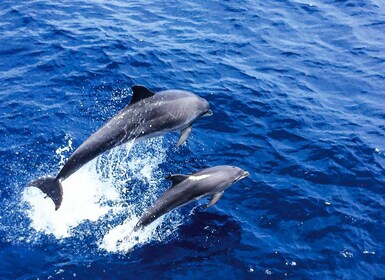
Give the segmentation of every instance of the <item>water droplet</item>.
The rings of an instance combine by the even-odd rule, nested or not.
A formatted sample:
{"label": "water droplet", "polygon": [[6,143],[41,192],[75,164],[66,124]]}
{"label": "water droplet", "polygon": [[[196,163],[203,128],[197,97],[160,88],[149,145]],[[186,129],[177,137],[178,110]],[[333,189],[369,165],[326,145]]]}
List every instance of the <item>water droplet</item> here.
{"label": "water droplet", "polygon": [[373,251],[370,251],[366,250],[362,252],[365,254],[369,254],[373,255],[377,254]]}
{"label": "water droplet", "polygon": [[346,249],[345,249],[339,253],[341,254],[341,255],[346,258],[350,258],[353,257],[353,253],[350,252]]}

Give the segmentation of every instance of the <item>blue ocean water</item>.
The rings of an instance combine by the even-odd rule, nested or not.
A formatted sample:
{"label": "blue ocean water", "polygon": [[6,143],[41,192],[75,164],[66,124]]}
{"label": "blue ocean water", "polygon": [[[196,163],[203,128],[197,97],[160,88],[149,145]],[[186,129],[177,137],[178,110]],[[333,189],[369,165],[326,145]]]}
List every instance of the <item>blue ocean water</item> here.
{"label": "blue ocean water", "polygon": [[[377,0],[208,1],[89,1],[3,0],[0,4],[0,179],[0,279],[154,279],[214,279],[385,279],[385,35],[385,2]],[[129,102],[133,84],[145,85],[154,91],[177,88],[191,91],[207,99],[211,105],[214,115],[197,121],[186,144],[176,149],[177,133],[130,146],[124,146],[107,153],[80,170],[63,183],[64,201],[61,209],[55,213],[52,203],[37,190],[25,188],[28,182],[41,176],[55,174],[71,153],[94,131]],[[170,173],[189,173],[207,167],[222,164],[238,165],[252,174],[228,189],[216,205],[206,211],[199,203],[186,206],[166,216],[141,236],[116,247],[115,240],[125,235],[132,223],[170,184],[163,178]]]}

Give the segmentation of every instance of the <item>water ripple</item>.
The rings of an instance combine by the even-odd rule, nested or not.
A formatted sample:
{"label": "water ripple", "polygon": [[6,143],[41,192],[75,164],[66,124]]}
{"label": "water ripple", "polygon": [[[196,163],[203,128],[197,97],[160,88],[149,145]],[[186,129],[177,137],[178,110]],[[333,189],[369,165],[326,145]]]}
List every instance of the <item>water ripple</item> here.
{"label": "water ripple", "polygon": [[[385,166],[385,138],[384,82],[385,42],[382,30],[385,22],[384,3],[378,0],[317,2],[312,0],[300,0],[264,2],[246,1],[167,2],[161,1],[80,1],[64,2],[36,0],[26,2],[5,0],[0,3],[0,110],[1,160],[0,211],[0,241],[1,253],[0,278],[59,278],[63,277],[126,278],[142,275],[146,278],[213,277],[252,279],[258,278],[354,278],[385,278],[383,225]],[[141,172],[129,173],[139,167],[152,166],[159,184],[151,185],[154,194],[160,194],[166,186],[160,177],[167,173],[185,173],[216,164],[236,164],[249,171],[251,176],[228,189],[216,206],[206,212],[198,206],[187,207],[162,223],[158,232],[127,256],[108,253],[97,248],[110,230],[107,220],[117,226],[130,212],[94,221],[82,221],[66,240],[37,232],[21,203],[24,186],[31,179],[56,172],[61,158],[54,153],[58,147],[65,147],[69,138],[76,149],[86,137],[129,102],[133,83],[145,85],[155,91],[173,88],[190,90],[209,100],[214,115],[197,122],[186,145],[178,148],[172,147],[178,137],[174,134],[165,136],[162,160],[154,165],[150,158],[141,160],[138,153],[133,161],[122,160],[121,167],[107,174],[125,181]],[[126,189],[127,198],[119,197],[120,205],[137,205],[135,216],[151,201],[140,197],[150,185],[137,179],[132,189]],[[100,160],[101,171],[109,170],[108,161]],[[123,158],[124,152],[115,150],[117,158]],[[27,263],[19,256],[27,256],[33,263]],[[129,162],[137,162],[138,166],[127,166]]]}

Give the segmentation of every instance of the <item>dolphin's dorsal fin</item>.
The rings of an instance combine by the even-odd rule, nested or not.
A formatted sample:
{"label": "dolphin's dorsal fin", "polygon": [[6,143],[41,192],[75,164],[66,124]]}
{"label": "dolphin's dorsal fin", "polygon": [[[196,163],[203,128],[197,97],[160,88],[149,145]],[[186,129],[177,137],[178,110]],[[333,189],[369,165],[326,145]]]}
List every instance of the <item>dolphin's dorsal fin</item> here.
{"label": "dolphin's dorsal fin", "polygon": [[189,176],[188,175],[178,174],[170,175],[172,174],[169,175],[165,178],[168,179],[172,181],[172,186],[174,186],[187,179],[188,179]]}
{"label": "dolphin's dorsal fin", "polygon": [[206,208],[208,208],[215,204],[221,197],[223,195],[224,191],[220,191],[222,192],[214,193],[216,194],[212,195],[210,202],[206,205]]}
{"label": "dolphin's dorsal fin", "polygon": [[149,97],[154,96],[154,93],[145,87],[136,85],[132,87],[133,96],[132,97],[130,104],[133,104],[139,101]]}

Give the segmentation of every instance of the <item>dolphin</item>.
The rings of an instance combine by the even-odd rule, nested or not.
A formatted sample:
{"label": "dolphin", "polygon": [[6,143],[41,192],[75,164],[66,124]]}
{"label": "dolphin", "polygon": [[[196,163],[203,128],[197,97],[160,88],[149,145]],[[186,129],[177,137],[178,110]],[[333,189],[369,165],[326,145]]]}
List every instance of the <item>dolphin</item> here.
{"label": "dolphin", "polygon": [[28,186],[38,187],[44,194],[52,199],[55,205],[55,210],[58,210],[62,202],[63,196],[63,191],[61,182],[70,176],[88,162],[100,155],[106,151],[130,141],[136,142],[145,139],[158,136],[173,131],[181,131],[180,137],[177,143],[178,146],[185,142],[191,131],[193,122],[197,119],[203,116],[212,114],[208,102],[204,99],[190,92],[182,90],[169,90],[161,91],[155,94],[145,87],[136,85],[132,87],[133,96],[130,103],[81,144],[72,154],[59,172],[56,177],[42,177],[28,184]]}
{"label": "dolphin", "polygon": [[157,199],[145,212],[134,227],[133,232],[143,228],[165,214],[176,208],[194,201],[206,196],[211,196],[210,202],[205,206],[207,208],[213,205],[219,200],[226,189],[234,183],[248,176],[248,172],[234,166],[223,165],[204,169],[198,172],[188,175],[177,174],[166,177],[172,181],[172,186]]}

